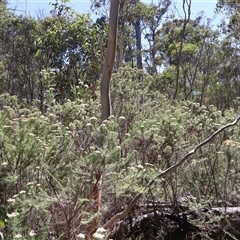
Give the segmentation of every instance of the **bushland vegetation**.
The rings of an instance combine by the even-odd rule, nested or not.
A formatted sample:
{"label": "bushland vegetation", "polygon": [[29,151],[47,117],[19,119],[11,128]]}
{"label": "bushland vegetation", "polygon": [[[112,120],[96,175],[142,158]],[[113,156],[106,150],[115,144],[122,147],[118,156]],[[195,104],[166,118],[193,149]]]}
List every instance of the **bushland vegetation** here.
{"label": "bushland vegetation", "polygon": [[[206,20],[202,14],[191,20],[191,2],[183,0],[183,18],[173,13],[172,3],[166,0],[153,5],[131,0],[119,2],[118,30],[115,60],[110,81],[111,111],[106,119],[101,118],[102,110],[100,91],[102,74],[107,47],[109,21],[107,16],[102,15],[108,6],[107,2],[94,2],[92,7],[101,14],[93,21],[90,14],[77,14],[65,1],[53,3],[53,10],[49,16],[36,18],[18,14],[9,8],[5,1],[0,2],[0,200],[0,239],[92,239],[197,239],[240,239],[239,215],[227,213],[227,207],[240,208],[240,130],[238,125],[240,104],[239,59],[239,5],[221,1],[217,5],[215,10],[226,17],[213,29],[210,19]],[[223,126],[226,126],[176,167],[165,174],[166,170],[177,164],[189,153]],[[129,207],[136,195],[138,199]],[[126,215],[118,215],[129,209]],[[213,210],[218,208],[217,215]]]}

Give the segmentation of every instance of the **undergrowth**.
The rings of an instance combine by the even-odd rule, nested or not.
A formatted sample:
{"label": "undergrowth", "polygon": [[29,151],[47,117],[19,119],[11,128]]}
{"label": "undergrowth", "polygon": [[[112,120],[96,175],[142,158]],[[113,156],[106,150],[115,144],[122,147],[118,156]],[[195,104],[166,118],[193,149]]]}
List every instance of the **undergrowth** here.
{"label": "undergrowth", "polygon": [[100,124],[100,108],[99,101],[88,97],[80,98],[83,91],[73,90],[76,95],[74,100],[67,100],[62,104],[54,102],[54,96],[50,94],[46,106],[47,111],[43,115],[34,104],[30,106],[19,103],[17,97],[1,94],[0,127],[0,230],[6,239],[22,238],[27,239],[49,239],[53,236],[57,239],[75,239],[80,234],[87,234],[90,230],[91,223],[96,216],[92,209],[93,205],[92,193],[97,182],[96,175],[102,173],[102,200],[100,222],[103,223],[126,207],[136,193],[145,193],[139,205],[152,201],[159,201],[177,203],[179,198],[185,194],[191,195],[194,200],[189,206],[194,209],[221,201],[231,202],[232,206],[238,206],[240,199],[240,165],[239,160],[240,156],[239,128],[235,127],[224,132],[203,148],[186,163],[163,179],[158,179],[150,188],[146,188],[146,184],[161,171],[171,166],[200,142],[208,137],[221,126],[232,121],[237,113],[231,108],[224,114],[213,106],[201,106],[197,103],[186,101],[170,101],[161,93],[150,88],[152,77],[144,72],[129,68],[124,68],[112,77],[112,97],[113,113],[107,120]]}

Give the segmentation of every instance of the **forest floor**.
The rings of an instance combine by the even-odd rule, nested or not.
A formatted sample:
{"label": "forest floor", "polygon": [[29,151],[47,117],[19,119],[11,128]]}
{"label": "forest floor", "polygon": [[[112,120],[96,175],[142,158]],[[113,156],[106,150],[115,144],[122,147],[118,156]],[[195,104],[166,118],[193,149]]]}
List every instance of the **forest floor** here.
{"label": "forest floor", "polygon": [[225,239],[232,240],[240,239],[240,207],[220,207],[204,208],[196,210],[190,210],[185,207],[177,206],[172,206],[169,204],[163,203],[151,207],[151,209],[143,208],[146,210],[138,209],[133,216],[129,215],[128,219],[118,223],[118,225],[112,233],[110,237],[112,239],[118,240],[127,239],[127,240],[134,239],[138,240],[142,239],[150,240],[159,239],[169,240],[212,239],[221,240]]}

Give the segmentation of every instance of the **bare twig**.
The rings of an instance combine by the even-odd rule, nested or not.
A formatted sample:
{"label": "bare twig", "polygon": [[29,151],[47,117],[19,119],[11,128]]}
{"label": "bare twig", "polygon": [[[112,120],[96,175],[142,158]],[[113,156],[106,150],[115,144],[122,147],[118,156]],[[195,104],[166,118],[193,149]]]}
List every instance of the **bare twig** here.
{"label": "bare twig", "polygon": [[[233,126],[237,124],[240,119],[240,114],[232,123],[225,125],[220,128],[216,131],[208,138],[202,142],[197,145],[194,149],[189,152],[179,161],[175,164],[163,171],[157,175],[150,181],[148,183],[146,186],[146,188],[151,186],[155,181],[157,178],[161,178],[165,176],[171,172],[175,170],[180,166],[191,156],[200,148],[207,144],[208,143],[216,136],[221,132],[228,128]],[[133,199],[130,203],[125,210],[117,214],[113,217],[106,223],[102,227],[106,229],[112,226],[117,220],[122,219],[127,216],[127,215],[131,210],[134,206],[138,200],[143,194],[144,193],[138,193]]]}

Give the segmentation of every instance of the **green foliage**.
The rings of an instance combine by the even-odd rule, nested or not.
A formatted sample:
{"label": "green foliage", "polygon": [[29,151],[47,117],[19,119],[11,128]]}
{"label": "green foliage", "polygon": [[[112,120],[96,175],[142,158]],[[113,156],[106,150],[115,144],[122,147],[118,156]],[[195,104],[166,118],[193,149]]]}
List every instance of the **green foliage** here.
{"label": "green foliage", "polygon": [[54,17],[44,19],[42,23],[44,31],[39,38],[37,42],[39,49],[37,53],[38,56],[43,54],[49,61],[50,66],[58,71],[55,79],[57,98],[57,100],[62,100],[73,97],[71,90],[71,86],[75,86],[78,85],[79,80],[84,81],[89,85],[95,85],[99,77],[99,73],[102,67],[103,57],[102,47],[105,45],[105,41],[106,33],[105,28],[93,23],[89,14],[83,15],[79,15],[69,8],[62,5],[58,6],[56,2],[55,9],[61,12]]}
{"label": "green foliage", "polygon": [[[234,101],[239,95],[238,67],[239,57],[238,41],[239,37],[239,11],[228,3],[222,2],[233,11],[227,13],[229,21],[223,20],[216,29],[211,28],[209,19],[205,24],[203,15],[190,19],[183,34],[182,30],[185,20],[171,15],[166,15],[171,8],[170,2],[166,0],[158,4],[147,4],[136,1],[128,1],[121,5],[119,23],[119,39],[119,52],[122,48],[123,54],[122,59],[124,63],[117,63],[117,68],[123,64],[134,67],[137,58],[138,67],[142,64],[145,71],[153,75],[152,87],[157,87],[160,92],[171,99],[177,87],[179,99],[193,100],[201,104],[212,104],[223,110],[234,107]],[[54,95],[55,102],[63,103],[68,99],[75,100],[76,96],[83,99],[88,98],[96,98],[95,90],[100,77],[104,60],[108,20],[105,15],[98,18],[94,23],[89,14],[78,14],[69,6],[67,1],[57,1],[52,4],[53,8],[50,16],[37,20],[33,18],[17,14],[6,8],[5,4],[1,4],[0,29],[1,58],[0,63],[0,92],[18,96],[19,101],[24,101],[28,104],[35,104],[44,113],[47,108],[44,103],[51,90]],[[144,37],[143,46],[136,46],[137,42]],[[137,28],[141,29],[142,35],[135,36]],[[176,74],[179,68],[178,85],[176,87]],[[89,87],[89,91],[83,87],[86,83]],[[182,48],[180,57],[180,48]]]}
{"label": "green foliage", "polygon": [[[210,204],[216,205],[219,200],[228,202],[235,206],[239,206],[240,181],[239,148],[239,127],[234,127],[217,136],[212,142],[201,149],[185,164],[163,179],[158,179],[150,188],[146,188],[147,183],[160,172],[173,165],[200,142],[207,138],[221,126],[232,121],[239,110],[239,23],[239,15],[236,8],[233,12],[228,23],[222,22],[217,30],[212,30],[209,24],[203,25],[201,16],[188,22],[185,33],[181,32],[184,21],[169,15],[165,22],[163,17],[170,5],[170,1],[162,1],[162,5],[149,5],[134,1],[127,2],[131,6],[126,13],[120,13],[120,22],[127,20],[123,41],[125,66],[134,65],[135,57],[146,56],[145,67],[141,71],[131,67],[115,69],[111,81],[111,93],[113,113],[109,118],[100,124],[99,84],[106,44],[107,22],[106,18],[100,18],[94,23],[89,14],[79,15],[67,5],[68,0],[54,2],[50,17],[38,20],[24,16],[18,16],[0,3],[0,43],[1,47],[0,72],[0,210],[0,231],[6,239],[22,238],[27,239],[50,239],[51,234],[58,239],[75,239],[80,233],[89,234],[92,223],[97,216],[103,223],[127,206],[134,195],[141,192],[144,196],[139,205],[155,201],[173,202],[178,204],[178,197],[188,192],[191,196],[186,203],[191,211]],[[149,45],[143,52],[139,48],[136,54],[134,25],[139,18],[144,36]],[[96,213],[93,193],[97,185],[101,186],[102,196],[102,207],[100,213]],[[175,82],[177,66],[179,69],[179,98],[173,102],[172,97],[176,87]],[[131,214],[137,215],[139,210],[133,209]],[[181,56],[178,60],[181,46]]]}
{"label": "green foliage", "polygon": [[239,147],[239,128],[233,128],[220,135],[212,142],[196,154],[193,159],[163,179],[158,179],[151,189],[146,188],[146,184],[161,171],[171,166],[189,151],[221,126],[233,120],[235,114],[233,110],[226,112],[224,118],[221,112],[211,105],[207,107],[196,103],[186,101],[173,103],[151,87],[152,77],[143,71],[130,68],[122,68],[118,73],[113,75],[113,81],[112,88],[114,113],[100,125],[100,111],[98,101],[90,98],[83,100],[67,101],[63,104],[53,103],[49,98],[48,110],[44,115],[34,107],[26,107],[18,102],[17,98],[1,94],[0,129],[0,176],[1,200],[1,223],[6,239],[11,239],[15,236],[21,234],[24,239],[33,239],[35,233],[38,239],[48,239],[50,232],[60,239],[67,236],[73,239],[80,233],[88,234],[91,223],[95,216],[91,194],[95,186],[98,182],[97,175],[102,172],[102,203],[101,217],[104,222],[125,207],[136,193],[144,193],[143,203],[147,201],[176,201],[177,197],[186,192],[191,193],[196,199],[196,203],[212,202],[217,199],[230,201],[234,204],[238,204],[233,196],[238,193],[239,173]]}
{"label": "green foliage", "polygon": [[[106,28],[104,23],[100,24],[94,23],[89,14],[78,14],[64,3],[56,2],[51,16],[38,20],[23,15],[18,16],[9,10],[1,9],[1,25],[0,36],[1,52],[0,79],[1,93],[7,92],[11,95],[17,95],[20,101],[27,101],[27,103],[40,102],[39,107],[43,113],[47,109],[44,105],[45,97],[50,88],[54,88],[55,100],[62,103],[67,99],[76,97],[72,91],[75,86],[81,87],[79,81],[90,86],[95,86],[99,78],[103,63],[103,59],[104,53],[103,48],[106,44]],[[90,90],[88,96],[91,97]]]}
{"label": "green foliage", "polygon": [[[63,230],[60,235],[66,231],[66,234],[76,228],[81,227],[82,223],[89,220],[87,207],[89,206],[90,195],[94,185],[94,172],[97,168],[93,164],[92,160],[95,156],[94,152],[90,154],[89,144],[93,141],[91,135],[91,126],[86,125],[86,117],[90,123],[91,110],[83,103],[74,103],[68,102],[63,106],[57,105],[44,116],[35,108],[26,109],[18,105],[16,99],[8,96],[4,95],[1,101],[4,101],[4,106],[0,116],[1,122],[1,132],[0,136],[1,148],[1,193],[4,189],[5,194],[1,196],[1,202],[6,204],[1,206],[1,216],[4,216],[5,225],[5,229],[8,239],[12,239],[16,234],[21,234],[26,239],[30,239],[28,235],[32,230],[41,238],[48,238],[47,236],[49,227],[56,232],[59,227]],[[82,136],[85,136],[86,143],[82,142]],[[71,228],[66,229],[67,224],[71,224]],[[86,109],[89,111],[89,117],[86,116]],[[88,151],[89,157],[83,158]]]}

